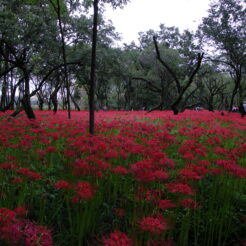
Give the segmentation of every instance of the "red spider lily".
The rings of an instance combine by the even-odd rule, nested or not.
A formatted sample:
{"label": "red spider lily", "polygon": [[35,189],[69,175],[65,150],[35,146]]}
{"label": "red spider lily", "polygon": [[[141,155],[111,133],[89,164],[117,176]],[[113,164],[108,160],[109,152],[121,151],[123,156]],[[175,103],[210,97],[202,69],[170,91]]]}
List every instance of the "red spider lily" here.
{"label": "red spider lily", "polygon": [[210,170],[209,168],[209,173],[216,175],[220,175],[224,173],[224,171],[222,169],[218,168],[211,168]]}
{"label": "red spider lily", "polygon": [[196,162],[198,163],[197,164],[201,166],[206,166],[207,167],[211,165],[211,163],[209,161],[205,160],[200,160]]}
{"label": "red spider lily", "polygon": [[165,210],[170,208],[174,208],[177,206],[170,200],[160,200],[158,203],[158,207],[162,209],[163,210]]}
{"label": "red spider lily", "polygon": [[174,161],[168,158],[162,158],[162,160],[161,158],[157,164],[158,165],[162,167],[164,167],[175,168],[175,164],[176,165]]}
{"label": "red spider lily", "polygon": [[82,160],[76,159],[71,165],[74,169],[73,174],[76,175],[81,175],[79,176],[88,175],[90,172],[90,167],[88,163],[84,160]]}
{"label": "red spider lily", "polygon": [[217,146],[221,144],[221,139],[219,137],[211,136],[209,138],[208,136],[207,143],[209,146]]}
{"label": "red spider lily", "polygon": [[188,198],[184,199],[182,199],[179,201],[180,205],[186,208],[196,209],[200,208],[200,207],[197,202],[192,199]]}
{"label": "red spider lily", "polygon": [[54,185],[54,187],[58,189],[65,190],[69,189],[71,186],[68,182],[61,180],[62,181],[57,181]]}
{"label": "red spider lily", "polygon": [[23,175],[24,176],[30,179],[35,180],[41,179],[43,177],[39,174],[34,172],[27,168],[19,168],[16,172]]}
{"label": "red spider lily", "polygon": [[72,198],[72,202],[75,203],[85,200],[90,199],[92,198],[94,194],[94,190],[91,184],[87,182],[80,182],[76,184],[74,189],[76,193],[76,195]]}
{"label": "red spider lily", "polygon": [[135,199],[138,200],[145,200],[150,201],[154,203],[155,203],[159,200],[160,200],[163,194],[163,192],[161,190],[157,189],[148,189],[144,186],[139,186],[137,189],[137,193]]}
{"label": "red spider lily", "polygon": [[6,208],[0,208],[0,227],[5,226],[7,224],[9,224],[16,221],[16,217],[15,219],[16,214],[15,212],[10,210]]}
{"label": "red spider lily", "polygon": [[150,160],[143,160],[145,161],[141,161],[137,162],[131,166],[131,169],[135,177],[138,181],[146,182],[159,181],[164,180],[168,178],[168,174],[164,171],[162,170],[158,170],[158,165],[156,165]]}
{"label": "red spider lily", "polygon": [[24,217],[26,216],[28,212],[26,208],[24,207],[17,207],[14,209],[14,213],[15,212],[17,216]]}
{"label": "red spider lily", "polygon": [[5,162],[7,163],[3,163],[0,165],[0,169],[9,170],[13,169],[17,169],[19,167],[11,163],[9,163]]}
{"label": "red spider lily", "polygon": [[53,153],[57,152],[57,149],[53,146],[49,146],[46,148],[46,152],[49,153]]}
{"label": "red spider lily", "polygon": [[104,157],[102,158],[109,159],[113,159],[118,157],[118,152],[115,150],[112,149],[110,150],[102,156]]}
{"label": "red spider lily", "polygon": [[161,214],[158,214],[151,217],[147,217],[143,219],[143,220],[139,222],[139,225],[142,231],[146,231],[150,233],[151,234],[156,234],[158,235],[163,231],[170,229],[170,228],[167,224],[167,223],[164,218]]}
{"label": "red spider lily", "polygon": [[17,219],[16,216],[23,216],[27,213],[26,209],[22,207],[18,207],[13,211],[6,208],[0,208],[0,239],[11,245],[16,246],[52,246],[53,244],[51,235],[51,231],[42,226],[40,226],[35,223],[25,219]]}
{"label": "red spider lily", "polygon": [[195,172],[191,170],[187,169],[184,169],[179,172],[181,176],[187,179],[191,179],[198,180],[202,178],[201,176],[200,176]]}
{"label": "red spider lily", "polygon": [[208,169],[206,167],[202,166],[195,165],[191,163],[192,164],[188,164],[186,167],[186,168],[191,170],[195,172],[196,174],[197,172],[197,175],[201,176],[202,179],[208,172]]}
{"label": "red spider lily", "polygon": [[111,171],[114,173],[120,174],[123,175],[127,175],[128,173],[128,171],[125,167],[119,166],[115,168]]}
{"label": "red spider lily", "polygon": [[124,233],[120,231],[114,231],[114,232],[107,235],[103,237],[102,241],[103,245],[104,246],[133,246],[133,243],[131,239],[127,237],[128,236]]}
{"label": "red spider lily", "polygon": [[172,193],[180,193],[190,195],[194,195],[195,193],[192,189],[188,184],[176,183],[170,183],[166,185],[168,190]]}

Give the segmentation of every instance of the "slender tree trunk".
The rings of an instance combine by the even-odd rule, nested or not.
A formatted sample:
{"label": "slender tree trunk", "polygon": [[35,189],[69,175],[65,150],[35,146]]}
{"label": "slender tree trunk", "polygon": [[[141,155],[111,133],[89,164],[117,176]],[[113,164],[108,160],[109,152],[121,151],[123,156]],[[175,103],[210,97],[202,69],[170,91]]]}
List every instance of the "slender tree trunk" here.
{"label": "slender tree trunk", "polygon": [[31,106],[30,94],[29,81],[29,75],[28,71],[24,70],[24,87],[25,85],[24,91],[24,95],[22,99],[21,100],[22,105],[24,110],[26,114],[29,119],[34,119],[36,118]]}
{"label": "slender tree trunk", "polygon": [[[229,110],[231,113],[232,109],[234,103],[234,99],[238,91],[238,90],[240,87],[242,77],[241,72],[241,67],[238,71],[234,71],[236,72],[236,77],[234,79],[235,84],[234,87],[231,98],[230,103]],[[241,101],[241,98],[240,99]]]}
{"label": "slender tree trunk", "polygon": [[42,93],[38,93],[36,94],[38,99],[38,104],[39,110],[43,111],[41,110],[43,110],[44,101]]}
{"label": "slender tree trunk", "polygon": [[[8,80],[8,76],[6,73],[3,77],[2,88],[1,97],[0,108],[3,109],[6,105],[7,100],[7,96]],[[9,63],[5,62],[4,67],[5,71],[8,70],[8,64]]]}
{"label": "slender tree trunk", "polygon": [[98,6],[99,0],[94,0],[93,5],[94,10],[93,23],[93,28],[92,43],[91,62],[90,82],[89,95],[89,130],[90,134],[94,134],[95,114],[95,81],[96,61],[96,55],[97,39],[97,35],[98,15]]}
{"label": "slender tree trunk", "polygon": [[50,100],[52,101],[53,105],[53,110],[54,114],[56,114],[58,107],[58,105],[57,94],[61,87],[60,80],[59,74],[58,76],[57,74],[57,80],[54,91],[52,92],[50,96]]}
{"label": "slender tree trunk", "polygon": [[76,110],[79,111],[80,111],[80,108],[76,102],[72,95],[70,95],[72,101]]}
{"label": "slender tree trunk", "polygon": [[71,119],[71,115],[70,100],[70,87],[69,82],[67,69],[66,54],[65,46],[64,31],[62,25],[61,16],[61,12],[59,0],[57,0],[57,13],[58,17],[59,25],[62,41],[62,52],[64,64],[65,80],[65,85],[67,93],[66,99],[67,105],[68,114],[68,118]]}

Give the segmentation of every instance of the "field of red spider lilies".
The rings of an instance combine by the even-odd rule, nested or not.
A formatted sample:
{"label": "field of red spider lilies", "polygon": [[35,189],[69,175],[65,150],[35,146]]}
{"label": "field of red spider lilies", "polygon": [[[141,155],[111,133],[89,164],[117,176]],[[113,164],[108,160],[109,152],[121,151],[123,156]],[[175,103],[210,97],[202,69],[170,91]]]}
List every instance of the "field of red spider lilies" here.
{"label": "field of red spider lilies", "polygon": [[72,112],[72,119],[68,121],[66,112],[59,111],[55,116],[52,112],[36,112],[37,118],[34,122],[27,120],[24,114],[13,118],[8,117],[9,113],[0,113],[0,246],[171,246],[239,246],[246,245],[246,188],[245,184],[246,170],[246,119],[242,119],[238,113],[226,113],[222,117],[219,112],[200,112],[188,111],[176,116],[169,112],[154,112],[147,114],[143,112],[96,112],[96,135],[91,137],[88,133],[88,112]]}

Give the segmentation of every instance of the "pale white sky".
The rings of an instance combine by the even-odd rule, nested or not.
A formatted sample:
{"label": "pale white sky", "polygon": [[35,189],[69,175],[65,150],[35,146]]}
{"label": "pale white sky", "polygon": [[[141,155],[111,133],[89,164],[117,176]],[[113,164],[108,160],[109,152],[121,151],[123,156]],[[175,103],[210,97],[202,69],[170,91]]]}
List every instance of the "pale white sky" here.
{"label": "pale white sky", "polygon": [[182,31],[185,29],[187,29],[195,31],[202,18],[206,16],[209,5],[210,0],[132,0],[122,9],[118,9],[114,10],[107,5],[105,15],[107,19],[111,19],[115,27],[117,32],[121,33],[123,39],[121,43],[129,43],[134,40],[137,41],[138,36],[138,32],[142,31],[146,31],[150,29],[158,30],[159,24],[164,24],[167,26],[173,26],[177,27]]}

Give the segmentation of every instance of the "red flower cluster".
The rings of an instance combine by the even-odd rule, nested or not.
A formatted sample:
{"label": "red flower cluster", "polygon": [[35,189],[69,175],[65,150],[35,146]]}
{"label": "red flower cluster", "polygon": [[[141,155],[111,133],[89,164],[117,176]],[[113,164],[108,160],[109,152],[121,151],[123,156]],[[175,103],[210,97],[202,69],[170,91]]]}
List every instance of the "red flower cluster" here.
{"label": "red flower cluster", "polygon": [[71,186],[68,182],[61,180],[62,181],[57,181],[54,185],[55,188],[63,190],[69,189]]}
{"label": "red flower cluster", "polygon": [[180,205],[186,208],[196,209],[200,208],[200,207],[197,202],[192,199],[187,198],[185,199],[180,200]]}
{"label": "red flower cluster", "polygon": [[21,219],[17,217],[26,215],[26,209],[18,207],[13,211],[6,208],[0,208],[0,239],[12,246],[53,246],[53,241],[51,235],[51,231],[42,226],[38,225],[34,222],[32,222],[26,219]]}
{"label": "red flower cluster", "polygon": [[158,204],[159,208],[162,208],[160,209],[164,210],[171,208],[175,208],[177,206],[170,200],[160,200]]}
{"label": "red flower cluster", "polygon": [[85,200],[90,199],[92,198],[94,194],[94,190],[91,184],[87,182],[80,182],[75,185],[75,189],[76,195],[72,198],[72,202],[75,203]]}
{"label": "red flower cluster", "polygon": [[111,233],[103,238],[102,240],[103,246],[133,246],[133,244],[132,240],[128,238],[126,234],[120,231],[113,231],[115,232]]}
{"label": "red flower cluster", "polygon": [[195,194],[194,192],[188,184],[174,183],[170,183],[166,185],[168,190],[172,193],[180,193],[189,195],[193,195]]}
{"label": "red flower cluster", "polygon": [[164,218],[161,214],[158,214],[151,217],[147,217],[145,218],[140,222],[139,223],[141,230],[149,232],[151,234],[160,234],[162,231],[167,230],[170,228],[167,224],[167,223]]}

